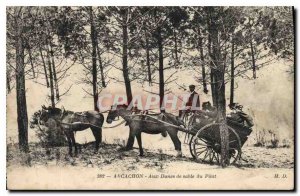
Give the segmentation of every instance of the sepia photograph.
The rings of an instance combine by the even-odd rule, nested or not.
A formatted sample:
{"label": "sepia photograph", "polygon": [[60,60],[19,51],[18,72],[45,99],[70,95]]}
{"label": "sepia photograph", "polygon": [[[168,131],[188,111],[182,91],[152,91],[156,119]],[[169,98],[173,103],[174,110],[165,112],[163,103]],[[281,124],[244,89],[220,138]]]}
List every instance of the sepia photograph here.
{"label": "sepia photograph", "polygon": [[295,9],[291,6],[6,6],[6,185],[8,190],[189,190],[295,190],[295,67]]}

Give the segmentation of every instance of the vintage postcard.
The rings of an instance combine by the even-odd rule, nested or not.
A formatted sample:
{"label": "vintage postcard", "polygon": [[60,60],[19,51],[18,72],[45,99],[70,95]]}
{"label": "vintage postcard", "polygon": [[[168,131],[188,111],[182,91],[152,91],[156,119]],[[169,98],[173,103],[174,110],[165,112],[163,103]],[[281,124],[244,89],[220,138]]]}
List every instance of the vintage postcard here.
{"label": "vintage postcard", "polygon": [[295,89],[294,66],[294,7],[237,7],[223,6],[215,7],[121,6],[76,6],[52,7],[8,6],[6,10],[6,36],[7,150],[7,190],[294,190],[295,186],[295,144],[294,93]]}

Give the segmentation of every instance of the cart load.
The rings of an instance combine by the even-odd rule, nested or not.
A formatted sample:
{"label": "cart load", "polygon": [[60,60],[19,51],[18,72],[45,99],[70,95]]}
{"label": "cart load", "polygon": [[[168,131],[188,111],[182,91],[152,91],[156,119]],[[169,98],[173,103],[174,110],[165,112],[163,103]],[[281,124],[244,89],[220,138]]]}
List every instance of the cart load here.
{"label": "cart load", "polygon": [[229,137],[229,151],[230,163],[232,164],[239,160],[241,156],[241,149],[247,140],[252,131],[253,121],[251,117],[240,110],[236,110],[231,113],[226,119],[226,124],[219,123],[215,122],[215,118],[211,117],[210,112],[201,112],[195,113],[190,117],[189,124],[190,128],[190,133],[192,137],[189,141],[190,152],[194,158],[200,161],[205,162],[215,162],[220,163],[221,145],[221,141],[220,130],[221,126],[227,126]]}

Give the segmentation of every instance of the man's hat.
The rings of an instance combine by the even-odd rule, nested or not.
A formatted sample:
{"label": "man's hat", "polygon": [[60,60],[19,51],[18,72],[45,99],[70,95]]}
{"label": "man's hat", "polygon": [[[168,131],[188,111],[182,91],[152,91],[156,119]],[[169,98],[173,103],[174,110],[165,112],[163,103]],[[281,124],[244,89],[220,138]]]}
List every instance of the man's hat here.
{"label": "man's hat", "polygon": [[189,85],[189,88],[195,88],[195,85]]}

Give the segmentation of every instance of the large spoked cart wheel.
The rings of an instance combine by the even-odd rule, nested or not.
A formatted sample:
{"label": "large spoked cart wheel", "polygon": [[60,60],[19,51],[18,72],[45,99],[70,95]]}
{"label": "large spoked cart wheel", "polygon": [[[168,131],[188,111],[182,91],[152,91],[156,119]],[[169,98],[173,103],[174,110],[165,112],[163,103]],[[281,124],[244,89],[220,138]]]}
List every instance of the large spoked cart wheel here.
{"label": "large spoked cart wheel", "polygon": [[[202,127],[191,139],[189,143],[190,151],[193,158],[200,162],[214,164],[220,164],[221,158],[221,146],[220,127],[221,123],[212,123]],[[230,164],[233,164],[240,159],[241,155],[241,149],[242,145],[240,137],[237,133],[231,126],[225,125],[228,129],[229,135],[229,150]]]}

